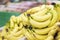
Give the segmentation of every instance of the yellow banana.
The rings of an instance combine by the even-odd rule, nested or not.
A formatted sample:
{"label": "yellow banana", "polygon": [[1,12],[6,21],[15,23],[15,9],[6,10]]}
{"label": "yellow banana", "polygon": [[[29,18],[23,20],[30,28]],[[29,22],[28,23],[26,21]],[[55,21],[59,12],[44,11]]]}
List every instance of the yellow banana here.
{"label": "yellow banana", "polygon": [[19,16],[17,17],[16,18],[16,23],[19,24],[21,20],[20,20]]}
{"label": "yellow banana", "polygon": [[45,28],[43,29],[33,29],[34,32],[38,34],[48,34],[52,29],[56,28],[55,24],[54,26]]}
{"label": "yellow banana", "polygon": [[15,26],[15,28],[9,33],[11,34],[6,37],[11,37],[12,36],[18,31],[18,27],[16,23]]}
{"label": "yellow banana", "polygon": [[21,19],[22,14],[17,17],[20,19],[16,20],[22,22],[22,17]]}
{"label": "yellow banana", "polygon": [[23,35],[20,35],[16,36],[11,36],[9,39],[9,37],[6,39],[11,40],[18,40],[23,37],[25,36]]}
{"label": "yellow banana", "polygon": [[41,10],[44,10],[45,6],[46,5],[42,5],[42,6],[35,7],[30,9],[25,12],[25,13],[29,14],[33,14]]}
{"label": "yellow banana", "polygon": [[27,24],[28,26],[28,20],[27,16],[26,16],[23,14],[21,14],[22,21],[25,26]]}
{"label": "yellow banana", "polygon": [[11,17],[10,22],[10,28],[13,28],[15,24],[14,23]]}
{"label": "yellow banana", "polygon": [[60,3],[58,1],[55,6],[54,5],[56,12],[57,10],[58,17],[58,21],[60,21]]}
{"label": "yellow banana", "polygon": [[42,16],[46,14],[49,10],[48,8],[44,8],[44,9],[37,12],[33,14],[30,15],[38,16]]}
{"label": "yellow banana", "polygon": [[25,31],[25,37],[29,40],[34,40],[34,39],[31,34],[31,32],[30,34],[26,28]]}
{"label": "yellow banana", "polygon": [[16,18],[13,14],[13,16],[11,16],[10,20],[13,20],[11,21],[16,22]]}
{"label": "yellow banana", "polygon": [[50,11],[52,15],[53,16],[51,21],[49,25],[50,27],[54,25],[56,23],[57,19],[57,12],[54,10],[50,10]]}
{"label": "yellow banana", "polygon": [[28,14],[33,13],[34,13],[40,10],[40,7],[34,7],[34,8],[27,10],[26,14],[27,13],[30,13]]}
{"label": "yellow banana", "polygon": [[[46,13],[48,14],[41,16],[35,15],[31,15],[32,18],[37,21],[45,21],[49,19],[52,15],[50,13]],[[41,14],[42,14],[42,13],[41,12]]]}
{"label": "yellow banana", "polygon": [[28,29],[28,31],[31,35],[34,40],[37,40],[33,33],[32,34],[32,30]]}
{"label": "yellow banana", "polygon": [[58,29],[58,27],[57,27],[53,29],[47,34],[50,35],[54,36]]}
{"label": "yellow banana", "polygon": [[4,28],[1,33],[1,36],[5,37],[6,39],[8,34],[9,36],[9,29],[5,28]]}
{"label": "yellow banana", "polygon": [[50,24],[50,20],[48,20],[44,22],[38,22],[34,20],[31,18],[30,17],[30,21],[29,19],[31,25],[36,28],[42,28],[46,27]]}
{"label": "yellow banana", "polygon": [[44,40],[54,40],[53,36],[49,36]]}
{"label": "yellow banana", "polygon": [[41,40],[43,40],[47,38],[49,36],[47,35],[41,35],[37,34],[34,32],[32,32],[36,38],[36,39]]}
{"label": "yellow banana", "polygon": [[14,34],[13,35],[17,37],[20,35],[24,35],[24,28],[23,28]]}
{"label": "yellow banana", "polygon": [[0,40],[7,40],[7,39],[0,37]]}
{"label": "yellow banana", "polygon": [[6,39],[10,40],[17,40],[17,38],[12,36],[9,38]]}

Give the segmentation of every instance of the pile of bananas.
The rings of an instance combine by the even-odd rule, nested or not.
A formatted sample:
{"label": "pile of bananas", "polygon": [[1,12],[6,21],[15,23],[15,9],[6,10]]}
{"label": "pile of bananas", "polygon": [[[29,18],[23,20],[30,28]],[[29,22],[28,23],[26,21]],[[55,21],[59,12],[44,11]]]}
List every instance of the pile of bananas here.
{"label": "pile of bananas", "polygon": [[57,22],[58,24],[58,14],[54,8],[54,6],[50,5],[43,5],[41,6],[35,7],[31,9],[28,10],[19,16],[15,17],[17,16],[13,16],[11,17],[9,22],[5,24],[7,25],[4,26],[4,28],[0,34],[0,40],[18,40],[23,37],[25,36],[27,39],[28,40],[56,40],[54,39],[59,40],[60,40],[60,33],[58,29],[59,29],[60,25],[60,23],[58,26]]}

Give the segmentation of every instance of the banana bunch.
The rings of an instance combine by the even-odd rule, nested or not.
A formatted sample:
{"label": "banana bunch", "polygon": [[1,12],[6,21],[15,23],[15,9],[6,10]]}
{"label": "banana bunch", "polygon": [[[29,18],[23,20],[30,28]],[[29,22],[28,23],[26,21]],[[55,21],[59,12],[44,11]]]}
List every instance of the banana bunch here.
{"label": "banana bunch", "polygon": [[57,14],[55,10],[48,7],[45,7],[45,9],[37,12],[35,14],[31,14],[29,17],[29,21],[31,25],[35,28],[39,28],[42,29],[40,28],[50,27],[54,25],[57,20]]}
{"label": "banana bunch", "polygon": [[[26,29],[25,30],[25,36],[27,39],[28,40],[54,40],[54,37],[58,29],[58,27],[55,23],[55,26],[54,24],[49,32],[47,30],[49,29],[42,30],[44,29],[37,29],[37,31],[35,32],[33,29],[35,29],[31,26],[30,26]],[[43,34],[38,34],[41,33]],[[37,32],[39,33],[35,33]],[[46,30],[46,31],[45,32],[45,30]]]}
{"label": "banana bunch", "polygon": [[54,40],[54,36],[58,29],[58,27],[55,23],[57,22],[57,17],[58,19],[57,12],[53,9],[55,8],[51,5],[45,5],[41,6],[39,11],[35,12],[37,11],[33,12],[35,11],[30,11],[34,9],[31,9],[26,12],[25,13],[27,17],[28,15],[27,19],[28,17],[29,26],[28,24],[26,29],[25,30],[25,33],[26,31],[25,35],[28,40]]}
{"label": "banana bunch", "polygon": [[[4,26],[4,28],[1,33],[0,38],[0,40],[18,40],[24,36],[28,39],[26,40],[54,40],[54,37],[57,32],[59,28],[60,27],[56,24],[58,19],[58,15],[54,8],[54,6],[50,5],[44,5],[36,7],[35,7],[31,9],[28,10],[22,14],[16,17],[17,16],[13,16],[11,17],[9,22],[5,24],[7,25]],[[60,34],[60,33],[59,32],[59,34]],[[58,39],[58,38],[57,37],[57,39]]]}
{"label": "banana bunch", "polygon": [[24,35],[23,36],[24,32],[23,23],[22,24],[20,16],[17,17],[13,16],[9,19],[11,20],[5,25],[3,30],[2,31],[0,39],[2,40],[6,40],[4,39],[9,40],[17,40],[23,37]]}

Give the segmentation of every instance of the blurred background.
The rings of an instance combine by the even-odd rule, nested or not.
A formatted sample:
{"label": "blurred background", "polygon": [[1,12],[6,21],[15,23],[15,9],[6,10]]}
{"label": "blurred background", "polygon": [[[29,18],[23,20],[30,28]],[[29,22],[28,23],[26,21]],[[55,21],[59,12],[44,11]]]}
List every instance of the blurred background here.
{"label": "blurred background", "polygon": [[1,10],[6,11],[14,11],[21,12],[21,13],[27,10],[27,9],[31,9],[30,8],[38,6],[44,4],[50,4],[52,2],[60,1],[60,0],[0,0],[0,11],[3,11]]}

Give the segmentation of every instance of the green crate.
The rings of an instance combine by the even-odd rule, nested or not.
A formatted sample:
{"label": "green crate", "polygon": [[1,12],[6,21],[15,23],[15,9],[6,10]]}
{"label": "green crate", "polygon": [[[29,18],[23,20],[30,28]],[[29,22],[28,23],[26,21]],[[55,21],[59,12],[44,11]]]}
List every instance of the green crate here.
{"label": "green crate", "polygon": [[4,26],[9,20],[12,15],[13,15],[17,16],[21,14],[18,12],[5,12],[1,11],[0,14],[0,27]]}

